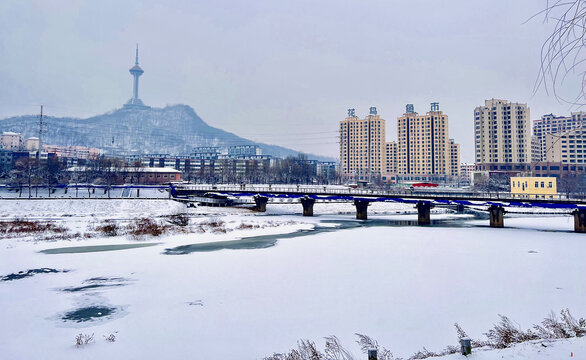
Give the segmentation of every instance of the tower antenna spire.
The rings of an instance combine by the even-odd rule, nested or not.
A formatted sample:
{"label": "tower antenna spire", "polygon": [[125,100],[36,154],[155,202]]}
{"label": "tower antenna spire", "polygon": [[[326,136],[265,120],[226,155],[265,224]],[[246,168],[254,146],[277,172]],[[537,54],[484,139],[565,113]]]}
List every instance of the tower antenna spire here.
{"label": "tower antenna spire", "polygon": [[135,65],[138,65],[138,44],[137,42],[136,48],[136,52]]}

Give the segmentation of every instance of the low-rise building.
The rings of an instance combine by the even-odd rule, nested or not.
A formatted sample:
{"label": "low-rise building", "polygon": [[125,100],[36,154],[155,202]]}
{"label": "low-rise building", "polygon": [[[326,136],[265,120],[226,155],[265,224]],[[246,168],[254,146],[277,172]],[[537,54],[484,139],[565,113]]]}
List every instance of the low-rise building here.
{"label": "low-rise building", "polygon": [[40,147],[40,141],[38,137],[30,137],[25,140],[24,148],[28,151],[38,151]]}
{"label": "low-rise building", "polygon": [[0,143],[3,149],[8,150],[17,151],[22,149],[23,145],[23,141],[22,137],[20,133],[10,132],[3,132],[0,138]]}
{"label": "low-rise building", "polygon": [[510,177],[510,192],[513,197],[518,198],[541,199],[550,199],[557,195],[557,179],[554,177]]}

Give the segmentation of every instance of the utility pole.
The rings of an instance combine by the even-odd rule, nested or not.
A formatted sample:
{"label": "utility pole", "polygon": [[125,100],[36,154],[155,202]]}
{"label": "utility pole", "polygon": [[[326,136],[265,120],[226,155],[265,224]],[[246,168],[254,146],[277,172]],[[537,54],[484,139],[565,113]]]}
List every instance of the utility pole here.
{"label": "utility pole", "polygon": [[37,154],[37,158],[40,162],[41,157],[42,141],[43,126],[47,124],[44,122],[43,121],[43,105],[40,105],[39,127],[38,133],[39,143],[39,148]]}

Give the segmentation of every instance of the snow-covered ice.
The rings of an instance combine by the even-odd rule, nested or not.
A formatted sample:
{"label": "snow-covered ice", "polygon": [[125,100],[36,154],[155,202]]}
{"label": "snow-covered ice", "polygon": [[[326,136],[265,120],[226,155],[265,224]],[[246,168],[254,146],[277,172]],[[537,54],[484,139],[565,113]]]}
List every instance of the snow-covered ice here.
{"label": "snow-covered ice", "polygon": [[[411,205],[375,203],[369,210],[369,222],[355,222],[352,204],[315,204],[313,219],[301,217],[301,204],[269,204],[267,214],[234,208],[204,208],[186,209],[184,204],[166,200],[12,200],[0,202],[0,219],[50,219],[77,232],[87,231],[88,225],[110,220],[125,222],[135,218],[164,216],[189,211],[192,225],[220,218],[227,232],[176,233],[138,239],[126,236],[79,238],[44,241],[13,237],[0,239],[0,276],[33,269],[46,268],[70,271],[38,274],[18,280],[0,282],[0,359],[127,359],[131,358],[260,359],[275,352],[289,351],[300,338],[315,340],[323,349],[323,336],[337,335],[357,359],[366,358],[356,346],[354,333],[367,334],[398,356],[407,357],[424,347],[435,352],[458,343],[453,325],[457,321],[473,338],[479,338],[498,321],[498,314],[507,315],[524,329],[540,321],[551,312],[569,308],[576,317],[586,315],[586,286],[584,282],[586,243],[584,235],[573,233],[573,220],[570,216],[505,217],[505,229],[488,228],[488,221],[434,212],[432,219],[462,218],[461,222],[426,227],[394,225],[389,219],[417,219]],[[512,358],[566,358],[572,351],[575,358],[586,358],[583,338],[556,342],[546,348],[538,344],[522,344],[511,349],[474,352],[473,359]],[[232,241],[261,235],[272,235],[279,241],[267,248],[192,252],[186,255],[166,255],[165,250],[184,245]],[[93,245],[116,245],[150,243],[154,246],[111,251],[44,255],[40,250]],[[90,321],[63,321],[64,316],[80,309],[113,309],[113,314]],[[74,347],[76,334],[94,334],[95,341],[87,346]],[[115,333],[116,342],[107,342],[104,338]],[[280,235],[303,231],[303,236]]]}

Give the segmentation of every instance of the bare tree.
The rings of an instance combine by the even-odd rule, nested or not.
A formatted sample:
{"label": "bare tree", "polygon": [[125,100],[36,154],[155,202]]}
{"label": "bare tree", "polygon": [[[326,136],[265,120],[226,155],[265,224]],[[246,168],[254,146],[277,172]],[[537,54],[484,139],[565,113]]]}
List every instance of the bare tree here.
{"label": "bare tree", "polygon": [[[540,16],[544,16],[544,22],[553,22],[555,26],[553,32],[544,42],[541,49],[541,66],[535,83],[534,92],[543,87],[547,93],[552,93],[559,101],[573,105],[586,105],[586,0],[547,0],[545,9],[531,17],[530,20]],[[567,77],[577,77],[582,84],[574,98],[567,98],[559,92]]]}

